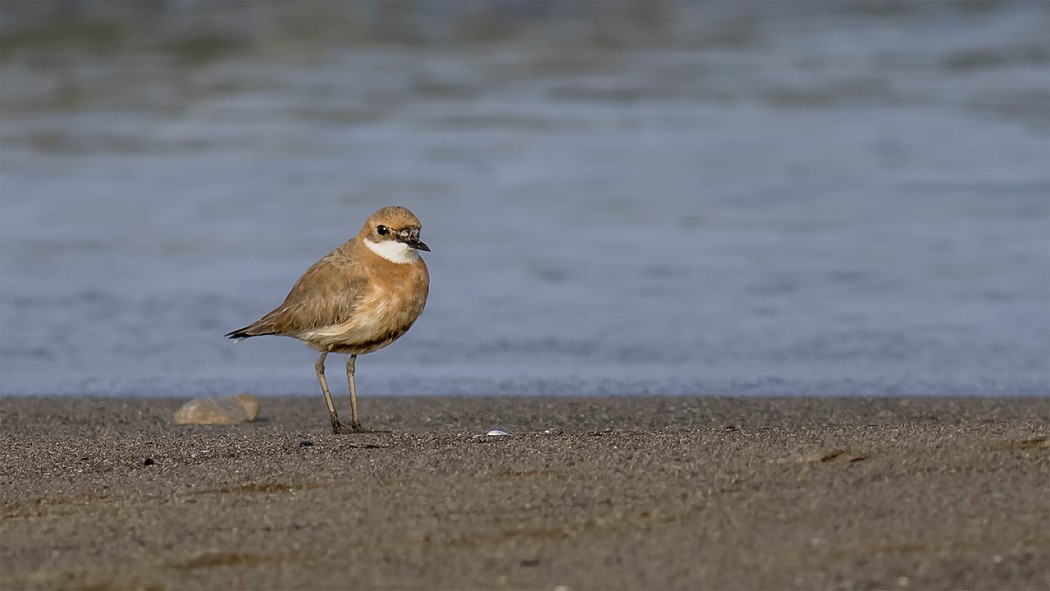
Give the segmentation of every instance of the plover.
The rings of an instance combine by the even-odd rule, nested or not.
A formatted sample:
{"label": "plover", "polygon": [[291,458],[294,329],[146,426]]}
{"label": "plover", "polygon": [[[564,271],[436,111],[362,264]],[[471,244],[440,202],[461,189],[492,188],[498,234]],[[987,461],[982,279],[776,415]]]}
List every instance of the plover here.
{"label": "plover", "polygon": [[[415,215],[404,207],[390,206],[381,209],[368,218],[358,235],[319,260],[299,278],[281,305],[251,325],[228,333],[227,337],[238,340],[256,336],[273,335],[295,337],[321,353],[314,366],[328,407],[333,432],[361,431],[356,399],[355,364],[358,355],[373,352],[390,344],[408,331],[424,308],[429,290],[429,276],[426,264],[417,252],[431,250],[419,237],[421,225]],[[329,353],[350,354],[346,367],[351,403],[351,423],[349,428],[340,422],[325,377],[325,360]]]}

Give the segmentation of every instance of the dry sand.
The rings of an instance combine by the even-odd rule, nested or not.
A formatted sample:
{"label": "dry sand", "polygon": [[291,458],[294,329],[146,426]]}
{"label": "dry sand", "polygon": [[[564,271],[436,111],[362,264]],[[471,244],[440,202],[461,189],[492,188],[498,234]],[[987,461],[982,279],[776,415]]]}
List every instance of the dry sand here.
{"label": "dry sand", "polygon": [[[228,427],[179,426],[171,419],[181,400],[34,398],[0,398],[4,444],[0,450],[0,500],[2,507],[0,585],[4,589],[34,588],[259,589],[498,589],[503,588],[568,589],[1049,589],[1050,579],[1050,400],[1033,398],[740,399],[695,397],[549,398],[363,398],[365,426],[393,433],[331,436],[321,397],[262,399],[261,422]],[[493,428],[506,430],[509,437],[475,437]]]}

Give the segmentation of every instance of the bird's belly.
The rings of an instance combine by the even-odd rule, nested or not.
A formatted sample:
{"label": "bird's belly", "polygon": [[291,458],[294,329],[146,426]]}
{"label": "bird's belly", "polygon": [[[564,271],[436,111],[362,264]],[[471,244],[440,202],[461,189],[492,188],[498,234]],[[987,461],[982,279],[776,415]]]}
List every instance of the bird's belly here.
{"label": "bird's belly", "polygon": [[305,331],[295,336],[317,350],[348,354],[363,354],[375,351],[388,345],[406,333],[422,311],[426,299],[380,292],[373,297],[367,299],[358,306],[348,320],[340,324]]}

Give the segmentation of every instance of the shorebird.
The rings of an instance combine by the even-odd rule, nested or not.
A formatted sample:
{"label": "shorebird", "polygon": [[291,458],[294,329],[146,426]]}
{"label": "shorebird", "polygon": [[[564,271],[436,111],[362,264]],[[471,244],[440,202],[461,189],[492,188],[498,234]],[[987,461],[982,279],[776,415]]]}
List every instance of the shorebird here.
{"label": "shorebird", "polygon": [[[389,206],[381,209],[369,217],[358,234],[312,265],[296,282],[282,304],[254,323],[224,335],[237,340],[266,335],[289,336],[300,340],[321,353],[315,364],[315,371],[327,404],[333,433],[362,432],[357,409],[355,378],[356,356],[380,350],[407,332],[424,309],[429,289],[429,274],[425,263],[417,252],[431,250],[419,237],[421,225],[415,215],[403,206]],[[351,422],[349,428],[340,422],[325,378],[325,360],[329,353],[349,354],[346,368],[351,404]]]}

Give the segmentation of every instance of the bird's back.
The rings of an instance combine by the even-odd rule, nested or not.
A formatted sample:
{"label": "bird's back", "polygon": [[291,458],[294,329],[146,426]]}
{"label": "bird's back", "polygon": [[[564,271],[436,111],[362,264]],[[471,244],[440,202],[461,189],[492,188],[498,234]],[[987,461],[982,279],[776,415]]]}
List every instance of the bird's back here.
{"label": "bird's back", "polygon": [[354,245],[355,239],[351,239],[313,264],[296,282],[280,305],[252,324],[227,334],[231,338],[246,338],[254,336],[272,335],[293,336],[304,331],[340,324],[350,317],[367,288],[367,275],[355,268]]}

